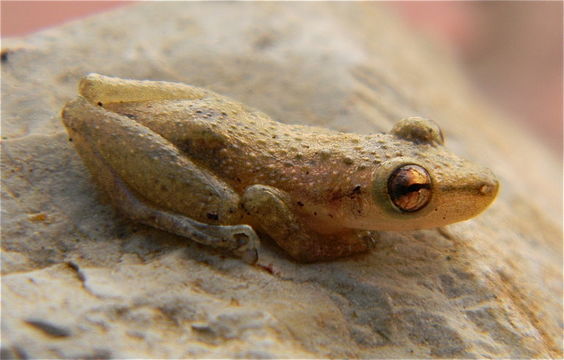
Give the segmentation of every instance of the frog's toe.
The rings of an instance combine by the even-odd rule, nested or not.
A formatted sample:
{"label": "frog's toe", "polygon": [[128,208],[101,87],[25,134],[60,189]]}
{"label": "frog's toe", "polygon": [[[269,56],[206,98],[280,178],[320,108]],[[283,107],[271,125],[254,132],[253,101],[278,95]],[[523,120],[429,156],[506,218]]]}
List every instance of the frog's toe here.
{"label": "frog's toe", "polygon": [[238,228],[232,231],[231,236],[237,245],[235,249],[231,252],[236,256],[240,258],[244,261],[250,264],[256,263],[258,259],[258,255],[259,239],[257,235],[254,230],[250,226],[246,225],[235,226]]}
{"label": "frog's toe", "polygon": [[245,262],[249,264],[255,264],[258,260],[258,252],[256,248],[254,249],[247,249],[243,252],[238,251],[240,250],[236,250],[235,249],[234,254]]}

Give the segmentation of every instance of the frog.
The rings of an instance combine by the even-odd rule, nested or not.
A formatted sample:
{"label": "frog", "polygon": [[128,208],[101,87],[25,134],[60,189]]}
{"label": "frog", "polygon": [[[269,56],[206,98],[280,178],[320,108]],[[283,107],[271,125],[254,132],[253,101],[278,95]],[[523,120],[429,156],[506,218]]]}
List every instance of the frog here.
{"label": "frog", "polygon": [[386,133],[357,134],[319,127],[275,121],[263,112],[210,90],[181,83],[149,80],[131,80],[91,73],[79,80],[78,96],[66,104],[62,111],[62,121],[77,151],[97,184],[119,213],[134,221],[184,237],[201,244],[220,249],[251,264],[257,262],[261,240],[271,241],[297,262],[329,261],[374,249],[380,231],[409,231],[441,227],[477,216],[491,204],[498,193],[499,183],[491,170],[459,157],[446,149],[442,131],[434,121],[416,115],[401,119]]}

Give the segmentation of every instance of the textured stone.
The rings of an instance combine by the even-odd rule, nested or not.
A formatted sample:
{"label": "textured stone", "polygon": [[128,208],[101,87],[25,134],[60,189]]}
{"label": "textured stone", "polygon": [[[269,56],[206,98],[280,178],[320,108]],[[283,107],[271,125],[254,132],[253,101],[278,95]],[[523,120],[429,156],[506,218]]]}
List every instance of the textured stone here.
{"label": "textured stone", "polygon": [[[2,358],[48,357],[99,358],[153,357],[158,358],[205,357],[253,358],[308,357],[507,357],[562,357],[562,249],[561,166],[540,144],[484,104],[468,86],[451,60],[439,49],[409,32],[378,3],[162,3],[142,4],[76,22],[23,39],[4,41],[2,76]],[[127,78],[179,81],[206,87],[260,109],[282,122],[312,124],[362,133],[387,130],[402,116],[422,115],[434,119],[442,127],[449,147],[456,153],[492,169],[499,176],[503,189],[496,203],[480,217],[445,228],[412,232],[382,233],[372,253],[332,262],[306,265],[294,263],[270,243],[263,244],[258,266],[251,266],[176,236],[127,221],[112,210],[98,193],[62,127],[59,114],[62,105],[75,95],[77,80],[88,71]]]}

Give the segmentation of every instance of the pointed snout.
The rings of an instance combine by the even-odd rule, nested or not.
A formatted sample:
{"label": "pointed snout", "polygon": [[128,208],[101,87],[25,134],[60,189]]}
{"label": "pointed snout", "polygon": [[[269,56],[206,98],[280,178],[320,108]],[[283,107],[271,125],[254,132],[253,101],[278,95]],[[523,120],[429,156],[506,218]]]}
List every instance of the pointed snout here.
{"label": "pointed snout", "polygon": [[442,207],[448,210],[449,217],[454,220],[459,221],[471,218],[481,213],[493,202],[497,195],[499,190],[499,182],[495,176],[489,169],[476,167],[467,172],[461,173],[459,177],[450,182],[442,184],[439,191],[442,195]]}

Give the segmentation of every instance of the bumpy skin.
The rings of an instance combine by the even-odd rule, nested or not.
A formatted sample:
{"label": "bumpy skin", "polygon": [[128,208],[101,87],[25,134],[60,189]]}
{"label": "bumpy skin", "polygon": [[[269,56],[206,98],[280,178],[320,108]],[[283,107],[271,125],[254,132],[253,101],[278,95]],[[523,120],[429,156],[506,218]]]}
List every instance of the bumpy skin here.
{"label": "bumpy skin", "polygon": [[[256,261],[258,242],[254,229],[271,237],[295,259],[303,261],[327,260],[370,249],[371,234],[365,230],[409,230],[436,227],[471,218],[485,209],[495,198],[498,188],[497,180],[489,170],[456,157],[445,149],[440,129],[430,121],[414,117],[399,121],[389,134],[358,135],[299,125],[288,125],[273,121],[265,114],[207,90],[176,83],[126,80],[91,74],[81,80],[78,98],[68,103],[63,110],[63,121],[80,154],[100,185],[122,212],[135,220],[179,234],[209,245],[229,249],[250,262]],[[417,164],[428,171],[431,182],[431,195],[429,203],[418,211],[404,212],[393,203],[388,192],[389,178],[396,169],[407,164]]]}

